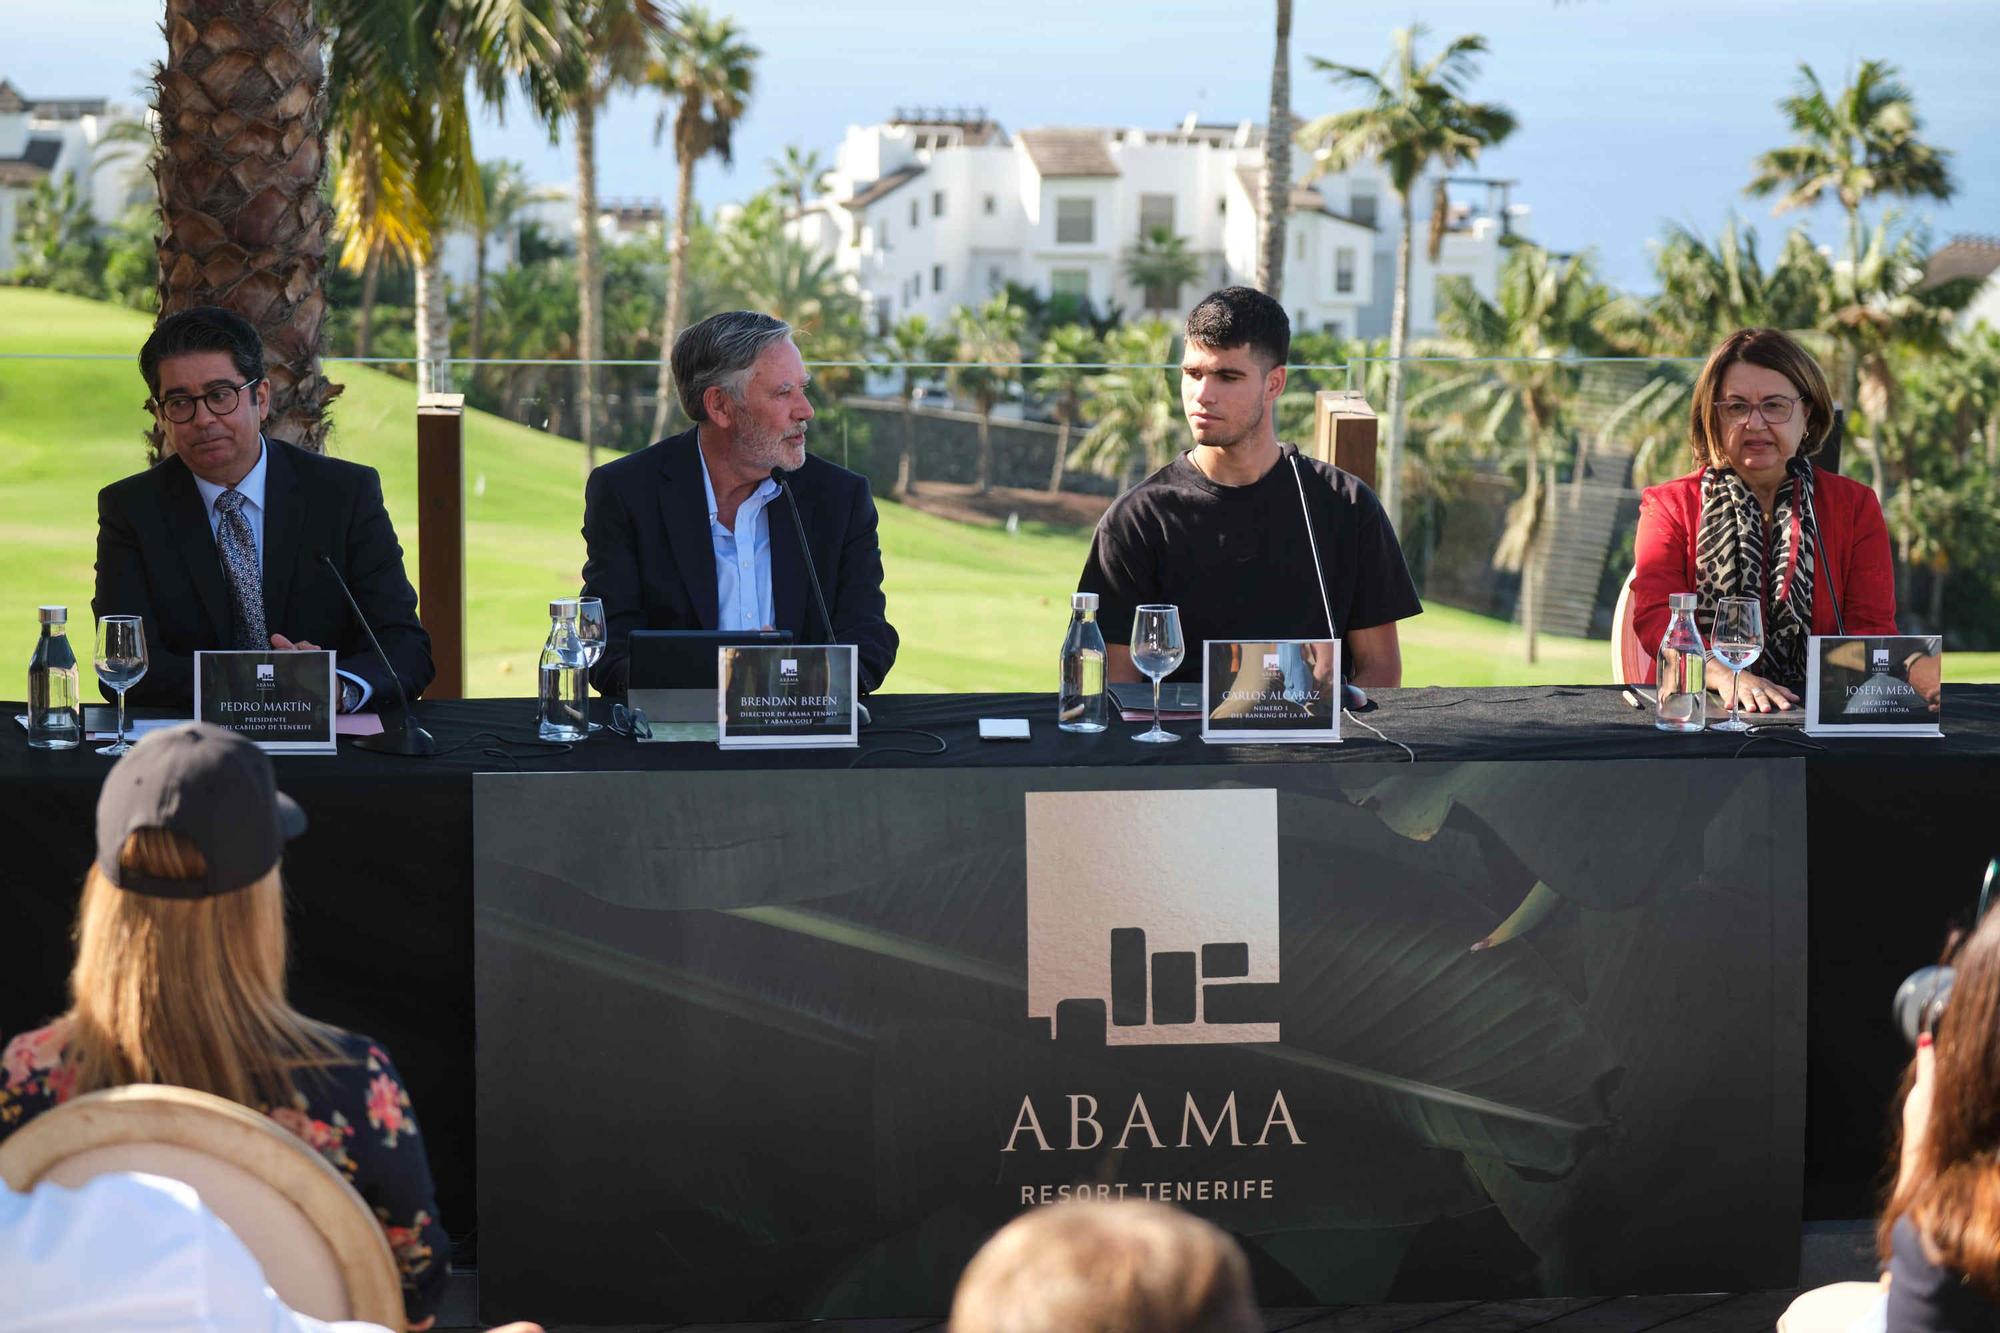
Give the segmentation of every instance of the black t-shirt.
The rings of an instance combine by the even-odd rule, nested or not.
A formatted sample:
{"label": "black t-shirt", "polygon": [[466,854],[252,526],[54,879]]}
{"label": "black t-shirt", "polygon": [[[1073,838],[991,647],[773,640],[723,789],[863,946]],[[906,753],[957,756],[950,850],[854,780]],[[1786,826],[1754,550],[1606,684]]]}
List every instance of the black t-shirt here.
{"label": "black t-shirt", "polygon": [[1892,1228],[1891,1285],[1886,1304],[1886,1333],[1964,1333],[2000,1329],[2000,1311],[1977,1290],[1968,1287],[1958,1275],[1931,1262],[1911,1218],[1900,1217]]}
{"label": "black t-shirt", "polygon": [[1300,503],[1301,482],[1312,522],[1337,637],[1414,616],[1422,609],[1393,530],[1373,491],[1353,475],[1283,445],[1281,459],[1260,480],[1245,486],[1217,485],[1200,472],[1185,452],[1115,502],[1100,521],[1078,587],[1100,595],[1100,621],[1107,643],[1129,644],[1134,611],[1142,603],[1173,603],[1179,608],[1187,657],[1170,679],[1199,681],[1203,639],[1299,639],[1327,637],[1327,621]]}

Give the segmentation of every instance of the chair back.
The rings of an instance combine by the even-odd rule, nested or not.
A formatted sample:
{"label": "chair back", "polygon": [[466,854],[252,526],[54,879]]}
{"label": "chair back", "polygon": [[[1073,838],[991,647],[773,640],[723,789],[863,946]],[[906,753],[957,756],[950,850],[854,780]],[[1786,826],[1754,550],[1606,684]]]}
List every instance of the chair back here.
{"label": "chair back", "polygon": [[1623,582],[1613,613],[1610,640],[1612,679],[1615,684],[1626,685],[1644,682],[1652,655],[1638,640],[1635,629],[1636,610],[1633,597],[1633,580],[1636,575],[1636,567]]}
{"label": "chair back", "polygon": [[74,1189],[105,1173],[142,1172],[186,1183],[250,1250],[275,1293],[293,1310],[324,1321],[361,1320],[402,1332],[406,1326],[397,1266],[381,1227],[359,1194],[323,1156],[261,1114],[223,1098],[195,1090],[157,1085],[130,1085],[87,1094],[39,1116],[0,1143],[0,1179],[22,1193],[46,1181]]}

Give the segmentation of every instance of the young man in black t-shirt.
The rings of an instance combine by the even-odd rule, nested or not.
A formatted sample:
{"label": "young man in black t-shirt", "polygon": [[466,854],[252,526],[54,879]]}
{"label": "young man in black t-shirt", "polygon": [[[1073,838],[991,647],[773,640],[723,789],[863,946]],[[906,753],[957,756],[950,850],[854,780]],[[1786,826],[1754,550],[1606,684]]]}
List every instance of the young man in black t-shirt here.
{"label": "young man in black t-shirt", "polygon": [[1391,524],[1372,490],[1352,475],[1277,442],[1272,408],[1285,386],[1290,323],[1281,305],[1255,289],[1231,286],[1206,297],[1187,317],[1181,381],[1183,405],[1196,445],[1117,500],[1099,522],[1078,590],[1098,593],[1111,681],[1139,681],[1129,650],[1134,609],[1149,602],[1178,605],[1187,651],[1182,667],[1168,679],[1200,681],[1203,639],[1342,639],[1343,675],[1363,687],[1394,687],[1402,680],[1397,622],[1422,610]]}

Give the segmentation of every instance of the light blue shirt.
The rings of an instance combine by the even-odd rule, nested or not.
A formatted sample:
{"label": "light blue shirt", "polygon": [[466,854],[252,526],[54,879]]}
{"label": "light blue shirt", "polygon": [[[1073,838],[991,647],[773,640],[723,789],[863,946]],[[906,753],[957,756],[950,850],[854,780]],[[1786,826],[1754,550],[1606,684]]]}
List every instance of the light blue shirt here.
{"label": "light blue shirt", "polygon": [[767,477],[736,512],[733,530],[718,519],[716,495],[704,455],[701,462],[716,572],[719,616],[717,630],[754,630],[776,625],[773,604],[769,522],[765,507],[778,495],[778,485]]}
{"label": "light blue shirt", "polygon": [[[263,573],[265,505],[268,445],[260,433],[260,450],[258,459],[249,472],[232,488],[219,485],[195,475],[195,484],[204,504],[212,535],[219,538],[219,527],[223,517],[217,506],[218,499],[231,488],[246,499],[241,511],[249,526],[257,556],[260,578]],[[358,687],[360,694],[355,711],[365,708],[373,689],[367,681],[349,672],[336,668],[338,674]],[[284,632],[274,627],[274,632]]]}

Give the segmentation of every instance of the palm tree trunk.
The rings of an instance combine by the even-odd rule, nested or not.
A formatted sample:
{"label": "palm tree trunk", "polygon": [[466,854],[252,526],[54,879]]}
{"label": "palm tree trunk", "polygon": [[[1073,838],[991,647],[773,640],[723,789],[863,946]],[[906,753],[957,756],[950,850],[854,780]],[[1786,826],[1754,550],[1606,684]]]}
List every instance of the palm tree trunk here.
{"label": "palm tree trunk", "polygon": [[1413,227],[1409,192],[1399,192],[1401,221],[1397,252],[1397,280],[1393,302],[1387,411],[1387,443],[1385,464],[1381,476],[1380,497],[1393,529],[1401,527],[1402,413],[1404,367],[1408,338],[1410,276],[1411,272]]}
{"label": "palm tree trunk", "polygon": [[671,348],[682,321],[686,278],[686,258],[695,158],[683,153],[680,161],[673,235],[671,243],[667,309],[662,331],[657,389],[658,398],[653,429],[654,437],[663,437],[673,401],[673,380],[671,364]]}
{"label": "palm tree trunk", "polygon": [[976,487],[979,494],[987,494],[991,488],[990,405],[982,403],[977,435]]}
{"label": "palm tree trunk", "polygon": [[366,358],[371,354],[373,313],[376,302],[382,255],[381,248],[372,248],[365,262],[356,328],[355,357]]}
{"label": "palm tree trunk", "polygon": [[578,389],[581,436],[586,447],[586,469],[595,468],[597,384],[597,362],[602,356],[601,276],[595,183],[594,119],[597,89],[587,87],[575,107],[578,184],[577,199],[578,307],[579,311],[578,356],[579,362]]}
{"label": "palm tree trunk", "polygon": [[475,231],[474,238],[476,247],[475,264],[475,279],[471,297],[469,337],[469,358],[475,361],[481,359],[483,348],[483,313],[486,295],[486,284],[488,272],[487,251],[489,233],[482,229]]}
{"label": "palm tree trunk", "polygon": [[418,394],[448,392],[450,388],[449,368],[445,363],[449,355],[449,327],[445,285],[439,249],[433,241],[430,253],[419,262],[416,270],[415,315]]}
{"label": "palm tree trunk", "polygon": [[1276,38],[1264,159],[1264,212],[1259,246],[1258,287],[1275,300],[1281,300],[1291,180],[1290,157],[1292,131],[1289,80],[1289,42],[1292,19],[1292,0],[1276,0]]}
{"label": "palm tree trunk", "polygon": [[914,466],[914,450],[915,446],[913,401],[907,389],[903,397],[902,449],[898,462],[897,478],[892,493],[892,498],[902,500],[915,491]]}
{"label": "palm tree trunk", "polygon": [[[321,373],[326,305],[320,274],[333,213],[319,191],[325,172],[327,101],[323,58],[324,34],[313,5],[252,0],[166,0],[164,24],[168,52],[155,77],[160,146],[152,159],[161,213],[158,311],[163,316],[201,305],[222,305],[248,317],[263,339],[273,402],[267,432],[317,452],[325,446],[327,404],[337,391]],[[156,459],[162,442],[156,433],[151,442]]]}
{"label": "palm tree trunk", "polygon": [[1065,411],[1059,418],[1059,431],[1048,492],[1052,494],[1061,494],[1072,427],[1071,413]]}

